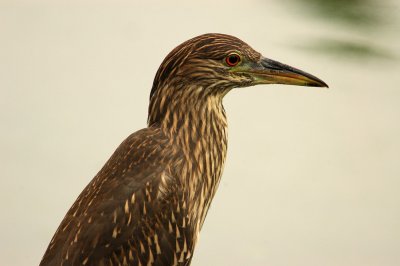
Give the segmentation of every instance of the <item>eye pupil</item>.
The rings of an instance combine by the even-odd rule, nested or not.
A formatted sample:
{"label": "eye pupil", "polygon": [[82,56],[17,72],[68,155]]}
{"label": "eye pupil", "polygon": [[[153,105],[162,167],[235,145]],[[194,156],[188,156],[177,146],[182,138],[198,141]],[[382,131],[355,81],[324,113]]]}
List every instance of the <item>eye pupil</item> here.
{"label": "eye pupil", "polygon": [[235,54],[231,54],[226,57],[226,62],[229,66],[233,66],[237,65],[240,61],[240,59],[239,55]]}

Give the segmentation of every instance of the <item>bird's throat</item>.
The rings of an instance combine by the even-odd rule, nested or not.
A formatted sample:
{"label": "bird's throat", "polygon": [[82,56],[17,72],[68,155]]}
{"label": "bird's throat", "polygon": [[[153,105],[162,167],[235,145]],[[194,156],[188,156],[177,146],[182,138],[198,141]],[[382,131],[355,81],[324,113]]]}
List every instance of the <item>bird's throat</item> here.
{"label": "bird's throat", "polygon": [[[149,126],[158,126],[170,140],[172,145],[182,156],[182,162],[179,168],[180,173],[176,173],[176,177],[180,179],[182,192],[188,197],[188,212],[192,220],[201,227],[212,199],[218,186],[222,173],[227,151],[227,122],[225,112],[222,103],[223,94],[212,94],[206,95],[200,90],[194,91],[185,98],[182,94],[178,97],[168,98],[152,99],[154,103],[150,104],[149,115]],[[158,109],[152,108],[157,105]],[[163,93],[164,97],[167,93]]]}

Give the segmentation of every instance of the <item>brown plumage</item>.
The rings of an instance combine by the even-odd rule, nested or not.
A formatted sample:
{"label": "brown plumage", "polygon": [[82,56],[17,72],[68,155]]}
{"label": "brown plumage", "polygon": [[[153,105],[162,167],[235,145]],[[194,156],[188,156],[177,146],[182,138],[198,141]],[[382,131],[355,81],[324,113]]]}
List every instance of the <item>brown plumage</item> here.
{"label": "brown plumage", "polygon": [[309,74],[263,57],[249,46],[235,37],[221,34],[206,34],[194,38],[178,46],[165,58],[156,75],[151,92],[148,119],[148,127],[132,134],[120,145],[105,165],[82,192],[64,218],[49,245],[40,265],[189,265],[192,258],[197,238],[220,180],[227,151],[227,123],[222,99],[231,89],[259,84],[278,83],[312,86],[327,86],[324,82]]}

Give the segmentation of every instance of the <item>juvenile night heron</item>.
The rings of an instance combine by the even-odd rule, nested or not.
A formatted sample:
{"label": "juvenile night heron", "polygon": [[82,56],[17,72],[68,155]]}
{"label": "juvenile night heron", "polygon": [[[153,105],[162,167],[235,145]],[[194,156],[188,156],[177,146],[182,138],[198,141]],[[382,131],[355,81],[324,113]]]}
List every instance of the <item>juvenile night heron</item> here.
{"label": "juvenile night heron", "polygon": [[45,253],[40,265],[189,265],[191,261],[198,236],[221,177],[227,150],[227,122],[222,100],[225,95],[234,88],[273,83],[321,87],[328,87],[323,81],[302,71],[264,57],[238,38],[221,34],[205,34],[189,40],[175,48],[163,61],[156,74],[151,92],[148,116],[148,127],[134,133],[124,140],[104,166],[83,191],[68,212],[58,228]]}

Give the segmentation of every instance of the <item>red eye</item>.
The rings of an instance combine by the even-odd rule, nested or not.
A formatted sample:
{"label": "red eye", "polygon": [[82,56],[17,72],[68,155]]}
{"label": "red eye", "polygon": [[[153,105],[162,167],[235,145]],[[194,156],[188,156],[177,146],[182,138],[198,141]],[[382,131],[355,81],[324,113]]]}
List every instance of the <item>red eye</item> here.
{"label": "red eye", "polygon": [[228,55],[225,59],[225,60],[227,64],[227,65],[232,67],[237,65],[241,60],[240,56],[239,55],[235,53],[232,53]]}

